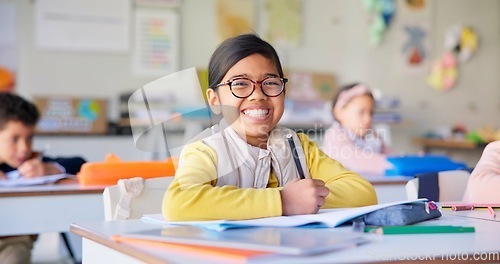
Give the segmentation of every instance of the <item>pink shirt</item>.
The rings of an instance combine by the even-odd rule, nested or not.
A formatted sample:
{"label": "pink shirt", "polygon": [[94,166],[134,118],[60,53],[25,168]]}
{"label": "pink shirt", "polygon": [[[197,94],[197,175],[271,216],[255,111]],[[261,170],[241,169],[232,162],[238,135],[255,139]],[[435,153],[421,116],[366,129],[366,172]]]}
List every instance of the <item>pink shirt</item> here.
{"label": "pink shirt", "polygon": [[344,127],[334,125],[326,131],[323,141],[322,150],[330,157],[340,162],[348,169],[365,176],[375,175],[377,176],[384,175],[386,169],[391,168],[391,164],[387,161],[386,156],[389,150],[383,145],[380,152],[374,150],[368,147],[358,147],[352,138],[352,136]]}
{"label": "pink shirt", "polygon": [[487,145],[480,159],[472,173],[469,179],[466,192],[465,193],[464,200],[476,203],[500,203],[500,197],[500,140],[491,143]]}

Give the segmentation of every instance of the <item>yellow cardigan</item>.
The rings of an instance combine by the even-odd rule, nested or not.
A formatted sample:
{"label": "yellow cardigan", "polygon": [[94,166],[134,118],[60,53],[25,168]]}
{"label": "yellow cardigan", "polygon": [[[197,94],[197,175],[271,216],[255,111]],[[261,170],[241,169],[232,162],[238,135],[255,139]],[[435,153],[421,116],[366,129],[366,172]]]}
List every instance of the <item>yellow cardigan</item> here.
{"label": "yellow cardigan", "polygon": [[[215,186],[217,182],[217,156],[213,148],[205,144],[200,140],[186,146],[181,155],[175,178],[164,197],[162,207],[163,215],[171,221],[196,220],[211,220],[218,219],[237,220],[277,216],[282,215],[282,207],[280,191],[283,187],[278,187],[278,181],[272,172],[267,187],[263,189],[247,188],[241,188],[233,186]],[[320,150],[316,144],[308,139],[306,135],[299,132],[298,136],[304,151],[311,178],[323,180],[330,191],[322,208],[355,207],[377,204],[377,197],[372,185],[360,176],[346,169],[337,161],[330,158]]]}

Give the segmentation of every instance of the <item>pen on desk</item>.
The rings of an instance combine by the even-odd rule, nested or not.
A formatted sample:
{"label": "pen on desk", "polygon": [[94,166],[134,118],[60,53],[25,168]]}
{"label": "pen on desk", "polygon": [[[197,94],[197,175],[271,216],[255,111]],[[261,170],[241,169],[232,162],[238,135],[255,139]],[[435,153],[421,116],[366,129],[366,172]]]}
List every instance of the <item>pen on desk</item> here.
{"label": "pen on desk", "polygon": [[408,226],[397,226],[375,227],[366,227],[364,232],[371,233],[388,235],[397,234],[418,234],[441,233],[468,233],[475,232],[475,227],[453,226],[416,226],[410,225]]}
{"label": "pen on desk", "polygon": [[488,206],[487,209],[490,215],[494,218],[496,218],[496,214],[494,210],[491,206]]}
{"label": "pen on desk", "polygon": [[455,206],[451,206],[451,210],[453,211],[457,211],[472,210],[474,209],[474,206],[472,205],[453,205]]}
{"label": "pen on desk", "polygon": [[304,173],[301,165],[300,160],[297,153],[296,147],[293,140],[292,134],[289,134],[285,137],[287,137],[292,153],[293,158],[297,168],[299,175],[301,179],[305,179]]}

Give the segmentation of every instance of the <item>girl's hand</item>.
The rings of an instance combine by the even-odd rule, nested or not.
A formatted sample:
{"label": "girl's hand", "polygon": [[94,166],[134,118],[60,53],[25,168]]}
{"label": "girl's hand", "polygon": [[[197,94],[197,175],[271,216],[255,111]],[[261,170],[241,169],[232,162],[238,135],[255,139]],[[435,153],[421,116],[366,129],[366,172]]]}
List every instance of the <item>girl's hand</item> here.
{"label": "girl's hand", "polygon": [[323,206],[326,198],[330,192],[323,181],[316,179],[295,179],[285,185],[283,189],[280,191],[282,204],[282,215],[312,214],[317,213],[321,206]]}
{"label": "girl's hand", "polygon": [[57,174],[62,173],[57,167],[50,163],[45,163],[41,161],[41,160],[37,158],[36,158],[31,159],[26,161],[22,164],[18,168],[19,173],[24,177],[29,178],[37,177],[47,175]]}

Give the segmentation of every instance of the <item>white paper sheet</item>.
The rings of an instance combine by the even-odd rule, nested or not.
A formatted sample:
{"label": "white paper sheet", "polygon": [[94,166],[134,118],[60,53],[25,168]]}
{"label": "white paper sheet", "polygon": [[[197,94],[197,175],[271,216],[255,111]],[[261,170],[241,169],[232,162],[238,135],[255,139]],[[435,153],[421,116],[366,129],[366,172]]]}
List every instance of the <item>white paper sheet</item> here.
{"label": "white paper sheet", "polygon": [[40,185],[44,184],[53,183],[61,179],[75,177],[75,175],[67,174],[56,174],[52,175],[44,176],[32,178],[25,178],[21,177],[17,178],[2,180],[0,180],[0,188],[3,187],[16,187],[21,186]]}

